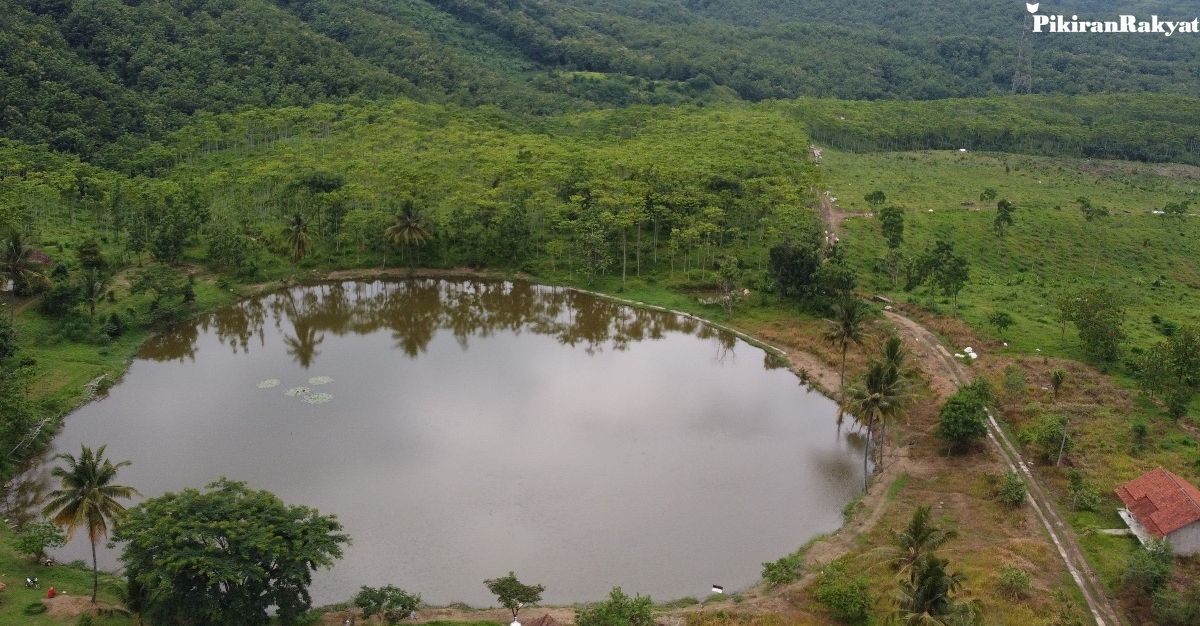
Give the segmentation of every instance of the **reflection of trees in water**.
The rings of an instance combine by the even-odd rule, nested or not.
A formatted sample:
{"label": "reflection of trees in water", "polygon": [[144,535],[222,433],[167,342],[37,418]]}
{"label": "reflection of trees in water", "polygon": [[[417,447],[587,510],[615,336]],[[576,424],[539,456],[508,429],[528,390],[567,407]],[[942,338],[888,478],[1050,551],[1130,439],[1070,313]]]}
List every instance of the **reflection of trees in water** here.
{"label": "reflection of trees in water", "polygon": [[326,334],[341,335],[390,331],[396,347],[412,358],[420,354],[440,331],[449,331],[465,351],[471,337],[488,337],[498,332],[525,333],[554,337],[563,345],[583,348],[588,352],[627,349],[632,342],[661,338],[671,331],[716,340],[721,356],[733,350],[737,339],[731,334],[717,330],[693,318],[624,306],[577,292],[533,284],[487,281],[449,281],[421,279],[398,282],[348,282],[299,287],[229,306],[194,324],[184,325],[149,342],[142,356],[158,360],[193,359],[200,331],[214,331],[220,342],[236,352],[248,352],[252,344],[265,344],[265,324],[272,323],[281,334],[288,353],[307,369],[318,355]]}

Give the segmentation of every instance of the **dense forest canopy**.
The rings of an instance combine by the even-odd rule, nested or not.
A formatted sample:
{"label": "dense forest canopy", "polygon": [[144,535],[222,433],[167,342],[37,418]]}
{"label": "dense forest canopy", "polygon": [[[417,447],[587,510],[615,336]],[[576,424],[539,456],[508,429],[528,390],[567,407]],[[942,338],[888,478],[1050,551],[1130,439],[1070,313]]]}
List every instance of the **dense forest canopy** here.
{"label": "dense forest canopy", "polygon": [[[0,134],[109,163],[180,126],[197,111],[228,112],[245,107],[303,106],[319,102],[406,97],[467,105],[492,104],[523,113],[543,114],[608,106],[796,98],[923,99],[1011,94],[1025,10],[1021,3],[859,1],[846,3],[815,2],[596,0],[337,0],[165,0],[145,3],[116,0],[0,0]],[[1033,93],[1159,92],[1188,93],[1200,76],[1200,44],[1195,37],[1106,36],[1102,37],[1028,37],[1026,56]],[[1166,2],[1124,2],[1120,11],[1194,16],[1200,9],[1195,1]],[[1100,16],[1112,11],[1104,3],[1080,0],[1060,8]]]}

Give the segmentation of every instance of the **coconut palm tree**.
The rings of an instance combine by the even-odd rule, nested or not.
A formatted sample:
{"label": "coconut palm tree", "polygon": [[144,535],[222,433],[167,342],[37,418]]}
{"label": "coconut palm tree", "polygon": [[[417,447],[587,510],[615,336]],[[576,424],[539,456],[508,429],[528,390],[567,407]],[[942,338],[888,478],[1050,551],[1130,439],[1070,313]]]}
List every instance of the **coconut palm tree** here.
{"label": "coconut palm tree", "polygon": [[932,553],[943,545],[957,536],[955,530],[943,529],[932,522],[929,506],[919,506],[914,512],[906,528],[901,531],[889,530],[891,547],[888,561],[894,571],[901,573],[907,572],[911,581],[915,575],[914,564],[922,557]]}
{"label": "coconut palm tree", "polygon": [[49,493],[42,512],[56,523],[65,528],[69,539],[80,528],[86,528],[92,546],[93,568],[93,585],[92,602],[95,603],[98,587],[98,571],[96,555],[96,544],[107,535],[109,526],[125,512],[125,508],[117,499],[127,499],[140,493],[131,487],[113,484],[118,470],[129,464],[129,460],[114,464],[104,456],[106,445],[94,450],[82,445],[79,457],[64,453],[54,458],[63,460],[64,464],[53,469],[51,475],[60,480],[60,488]]}
{"label": "coconut palm tree", "polygon": [[432,234],[422,214],[416,210],[411,200],[405,202],[403,210],[396,215],[394,223],[386,229],[384,234],[386,239],[393,244],[401,246],[407,261],[408,249],[414,245],[422,245],[432,238]]}
{"label": "coconut palm tree", "polygon": [[309,252],[311,243],[308,233],[308,219],[300,212],[296,212],[287,225],[285,233],[293,265],[297,266]]}
{"label": "coconut palm tree", "polygon": [[887,424],[897,418],[899,414],[907,405],[911,397],[907,370],[905,363],[908,357],[908,351],[899,337],[891,334],[883,344],[880,363],[884,366],[886,375],[881,390],[886,396],[880,412],[879,465],[883,467],[886,442]]}
{"label": "coconut palm tree", "polygon": [[939,558],[932,554],[924,554],[913,563],[911,579],[900,581],[896,601],[896,620],[905,626],[966,626],[980,623],[979,611],[973,603],[958,601],[955,597],[965,581],[963,574],[946,572],[948,561]]}
{"label": "coconut palm tree", "polygon": [[866,431],[866,438],[863,455],[864,481],[864,491],[869,487],[869,479],[868,462],[870,457],[872,436],[877,422],[890,401],[888,395],[888,381],[890,377],[886,367],[880,361],[873,361],[861,383],[849,389],[848,396],[843,405],[856,418]]}
{"label": "coconut palm tree", "polygon": [[867,306],[860,301],[852,298],[848,298],[832,306],[832,318],[826,320],[829,326],[825,336],[825,340],[840,344],[841,358],[839,385],[844,403],[845,399],[845,367],[847,350],[850,343],[861,344],[864,338],[864,334],[867,318]]}
{"label": "coconut palm tree", "polygon": [[89,317],[95,319],[95,311],[97,303],[102,299],[110,281],[109,276],[98,269],[93,268],[86,271],[80,284],[81,289],[80,293],[89,306]]}
{"label": "coconut palm tree", "polygon": [[8,238],[4,241],[0,250],[0,269],[7,280],[11,281],[10,300],[10,322],[15,319],[15,306],[18,293],[34,285],[49,283],[49,277],[39,268],[42,264],[34,258],[34,249],[25,244],[21,235],[18,231],[14,230],[9,233]]}

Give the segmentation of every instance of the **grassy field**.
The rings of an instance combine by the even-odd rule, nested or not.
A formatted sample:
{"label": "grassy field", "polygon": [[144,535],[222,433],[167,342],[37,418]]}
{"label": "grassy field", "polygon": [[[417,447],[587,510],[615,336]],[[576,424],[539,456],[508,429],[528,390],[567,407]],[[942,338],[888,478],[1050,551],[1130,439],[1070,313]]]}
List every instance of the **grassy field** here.
{"label": "grassy field", "polygon": [[[1119,367],[1106,375],[1085,364],[1073,329],[1059,326],[1055,298],[1082,286],[1105,285],[1121,295],[1127,304],[1128,355],[1162,339],[1161,324],[1152,323],[1152,315],[1179,324],[1200,322],[1200,221],[1194,215],[1170,220],[1151,212],[1167,203],[1199,199],[1200,168],[950,152],[855,154],[826,151],[823,174],[839,206],[849,211],[842,233],[866,289],[919,306],[922,321],[954,346],[974,345],[984,356],[973,368],[1003,391],[1001,405],[1005,426],[1022,444],[1059,501],[1094,569],[1116,595],[1134,540],[1097,533],[1101,529],[1124,527],[1115,512],[1119,504],[1113,488],[1159,465],[1200,483],[1200,451],[1195,426],[1196,406],[1189,417],[1175,423],[1135,388],[1135,382]],[[887,193],[889,203],[906,208],[906,249],[922,249],[938,238],[948,240],[971,261],[971,279],[959,298],[957,313],[948,299],[928,295],[924,287],[912,294],[892,286],[888,277],[872,270],[885,244],[862,196],[877,188]],[[1073,444],[1061,468],[1042,458],[1030,435],[1041,421],[1068,417]],[[1014,227],[1001,239],[993,230],[994,203],[982,203],[978,195],[989,186],[1019,206]],[[1069,486],[1070,471],[1078,471],[1100,500],[1094,510],[1072,510]],[[1086,223],[1075,200],[1082,195],[1113,213],[1100,225]],[[1018,322],[1003,337],[986,320],[995,311],[1009,312]],[[1068,382],[1056,402],[1047,389],[1052,369],[1066,369]],[[1141,423],[1148,429],[1144,441],[1138,442],[1133,425]],[[1144,607],[1124,605],[1133,617],[1145,618]],[[956,314],[966,325],[951,321]]]}
{"label": "grassy field", "polygon": [[[8,587],[0,593],[0,624],[20,624],[24,626],[59,626],[65,623],[74,623],[74,619],[66,620],[43,614],[26,614],[26,608],[46,597],[48,588],[54,587],[56,591],[74,596],[90,596],[92,581],[90,568],[71,565],[48,567],[35,564],[25,557],[16,553],[10,545],[12,533],[5,523],[0,528],[0,581]],[[103,604],[117,604],[116,586],[123,581],[111,576],[102,575],[101,579],[99,599]],[[134,622],[129,618],[117,616],[113,617],[97,617],[94,623],[98,626],[125,626]],[[29,589],[24,586],[24,579],[30,576],[39,577],[42,589]]]}
{"label": "grassy field", "polygon": [[[886,192],[888,204],[906,208],[905,251],[922,251],[937,239],[949,240],[970,262],[971,278],[959,297],[957,315],[989,339],[1006,339],[1016,351],[1082,358],[1072,331],[1062,332],[1055,299],[1081,286],[1104,285],[1121,294],[1127,304],[1126,328],[1133,346],[1147,346],[1162,337],[1151,317],[1179,324],[1200,322],[1200,218],[1168,218],[1151,213],[1168,203],[1192,200],[1200,208],[1200,167],[1088,161],[1011,155],[944,152],[854,154],[827,150],[822,167],[826,183],[842,208],[853,213],[844,223],[844,237],[866,289],[891,295],[954,315],[949,299],[927,296],[927,287],[908,294],[892,285],[889,276],[872,270],[886,249],[876,220],[861,215],[869,210],[862,196],[876,189]],[[1017,205],[1016,223],[1002,238],[994,231],[995,202],[981,202],[980,195],[988,187]],[[1111,216],[1089,225],[1075,201],[1082,196],[1111,211]],[[1008,312],[1017,321],[1004,338],[986,324],[989,316],[996,311]]]}

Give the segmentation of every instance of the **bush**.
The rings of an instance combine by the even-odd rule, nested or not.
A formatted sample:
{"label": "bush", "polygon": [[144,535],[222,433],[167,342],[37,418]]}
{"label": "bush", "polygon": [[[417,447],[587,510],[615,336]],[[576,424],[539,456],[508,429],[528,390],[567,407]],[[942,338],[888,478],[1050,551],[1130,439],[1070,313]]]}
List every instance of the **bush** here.
{"label": "bush", "polygon": [[1100,504],[1100,496],[1096,489],[1086,483],[1082,474],[1077,470],[1072,469],[1069,473],[1068,503],[1071,509],[1077,511],[1095,511]]}
{"label": "bush", "polygon": [[816,599],[824,605],[836,618],[853,624],[866,623],[870,617],[870,610],[874,600],[870,590],[869,581],[863,576],[851,576],[845,563],[841,561],[835,561],[827,566],[820,572],[816,592]]}
{"label": "bush", "polygon": [[421,600],[419,594],[411,594],[392,585],[388,585],[380,588],[362,587],[354,599],[354,604],[361,609],[364,619],[369,619],[377,614],[385,624],[395,624],[406,618],[420,607]]}
{"label": "bush", "polygon": [[939,412],[938,436],[947,441],[952,451],[959,452],[967,449],[987,434],[986,417],[986,404],[976,389],[964,387],[948,399]]}
{"label": "bush", "polygon": [[1138,549],[1131,555],[1122,578],[1122,584],[1127,588],[1149,595],[1163,588],[1170,579],[1174,561],[1173,554],[1169,543],[1164,540],[1155,540]]}
{"label": "bush", "polygon": [[1024,482],[1015,471],[1010,471],[999,477],[996,483],[994,496],[998,501],[1007,506],[1015,508],[1022,504],[1026,495],[1026,486]]}
{"label": "bush", "polygon": [[1031,588],[1031,579],[1029,573],[1015,566],[1007,565],[1001,568],[999,576],[999,590],[1005,596],[1012,599],[1019,599],[1027,597]]}
{"label": "bush", "polygon": [[1156,622],[1161,626],[1194,626],[1200,623],[1200,584],[1192,584],[1194,585],[1181,594],[1167,588],[1162,589],[1155,593],[1153,601],[1153,614]]}
{"label": "bush", "polygon": [[576,611],[576,626],[653,626],[654,622],[652,614],[652,599],[648,596],[637,596],[632,598],[628,596],[618,587],[614,587],[610,593],[609,600],[589,605]]}
{"label": "bush", "polygon": [[61,317],[66,315],[78,304],[82,301],[82,296],[77,286],[66,283],[61,283],[53,286],[43,295],[38,307],[40,312],[52,317]]}
{"label": "bush", "polygon": [[76,626],[95,626],[95,621],[94,617],[90,615],[85,614],[80,616],[76,623]]}
{"label": "bush", "polygon": [[7,359],[15,355],[19,347],[18,340],[15,329],[6,316],[0,316],[0,360]]}
{"label": "bush", "polygon": [[1053,463],[1057,461],[1061,449],[1063,456],[1068,455],[1072,449],[1074,442],[1068,430],[1066,417],[1060,416],[1053,416],[1047,415],[1041,419],[1021,434],[1021,438],[1030,448],[1036,458],[1046,463]]}
{"label": "bush", "polygon": [[785,556],[773,562],[762,563],[762,579],[774,586],[790,583],[799,577],[804,565],[804,558],[801,553],[797,552]]}
{"label": "bush", "polygon": [[24,614],[29,615],[37,615],[47,612],[47,607],[40,601],[35,601],[25,606],[23,610]]}
{"label": "bush", "polygon": [[66,544],[66,536],[60,528],[51,522],[43,520],[39,521],[28,522],[19,527],[13,537],[13,546],[20,554],[28,556],[34,560],[44,559],[46,550],[61,547]]}

